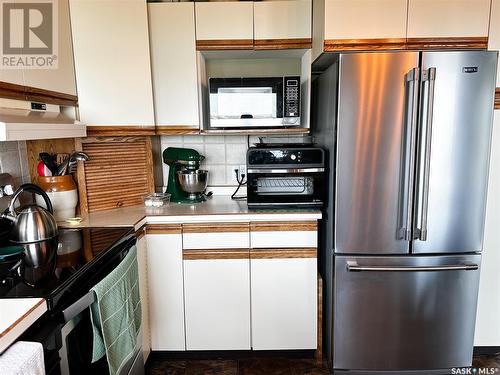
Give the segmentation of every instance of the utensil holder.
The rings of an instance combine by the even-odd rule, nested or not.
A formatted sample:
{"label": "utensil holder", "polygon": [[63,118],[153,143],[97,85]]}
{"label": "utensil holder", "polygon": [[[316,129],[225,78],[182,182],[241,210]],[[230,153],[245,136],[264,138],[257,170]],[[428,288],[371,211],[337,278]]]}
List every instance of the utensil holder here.
{"label": "utensil holder", "polygon": [[[54,216],[57,221],[62,221],[75,216],[76,211],[76,207],[78,203],[78,196],[77,187],[71,175],[66,175],[62,176],[38,176],[38,184],[48,195],[53,205],[54,211]],[[37,197],[37,204],[44,206],[42,198]]]}

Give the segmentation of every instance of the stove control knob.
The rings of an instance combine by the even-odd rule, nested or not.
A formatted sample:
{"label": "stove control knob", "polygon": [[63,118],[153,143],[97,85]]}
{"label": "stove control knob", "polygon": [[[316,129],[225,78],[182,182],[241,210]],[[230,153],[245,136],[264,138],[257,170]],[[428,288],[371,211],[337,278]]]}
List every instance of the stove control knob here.
{"label": "stove control knob", "polygon": [[296,156],[295,154],[291,154],[290,159],[291,157],[291,160],[295,161],[297,157]]}

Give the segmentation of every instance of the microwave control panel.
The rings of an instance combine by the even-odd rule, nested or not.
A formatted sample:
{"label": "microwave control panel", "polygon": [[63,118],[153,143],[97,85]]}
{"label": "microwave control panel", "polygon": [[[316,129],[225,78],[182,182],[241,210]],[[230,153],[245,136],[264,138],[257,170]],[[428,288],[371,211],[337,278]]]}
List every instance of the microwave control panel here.
{"label": "microwave control panel", "polygon": [[300,117],[300,77],[296,76],[294,77],[284,77],[284,117]]}

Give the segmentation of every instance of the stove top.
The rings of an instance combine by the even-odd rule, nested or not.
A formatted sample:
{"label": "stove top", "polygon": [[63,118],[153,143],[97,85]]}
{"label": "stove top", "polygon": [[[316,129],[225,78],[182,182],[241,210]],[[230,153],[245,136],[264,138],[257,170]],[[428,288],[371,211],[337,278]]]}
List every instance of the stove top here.
{"label": "stove top", "polygon": [[83,229],[63,229],[59,231],[59,242],[57,251],[45,265],[36,268],[22,264],[14,273],[0,281],[0,298],[33,297],[41,297],[46,298],[49,306],[54,305],[57,299],[65,293],[75,293],[75,288],[69,288],[76,283],[82,283],[85,278],[89,279],[97,272],[99,264],[103,265],[108,254],[122,242],[133,237],[133,228],[85,228]]}

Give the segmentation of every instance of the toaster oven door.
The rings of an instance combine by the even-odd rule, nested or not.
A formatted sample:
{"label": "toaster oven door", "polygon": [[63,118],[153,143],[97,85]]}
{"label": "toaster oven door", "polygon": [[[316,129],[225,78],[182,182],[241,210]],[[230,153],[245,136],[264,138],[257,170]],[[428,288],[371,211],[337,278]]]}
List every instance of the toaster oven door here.
{"label": "toaster oven door", "polygon": [[277,173],[270,172],[249,173],[247,185],[247,199],[249,207],[285,207],[289,206],[302,207],[322,207],[325,193],[324,173],[305,169],[301,172],[287,172],[285,171]]}

